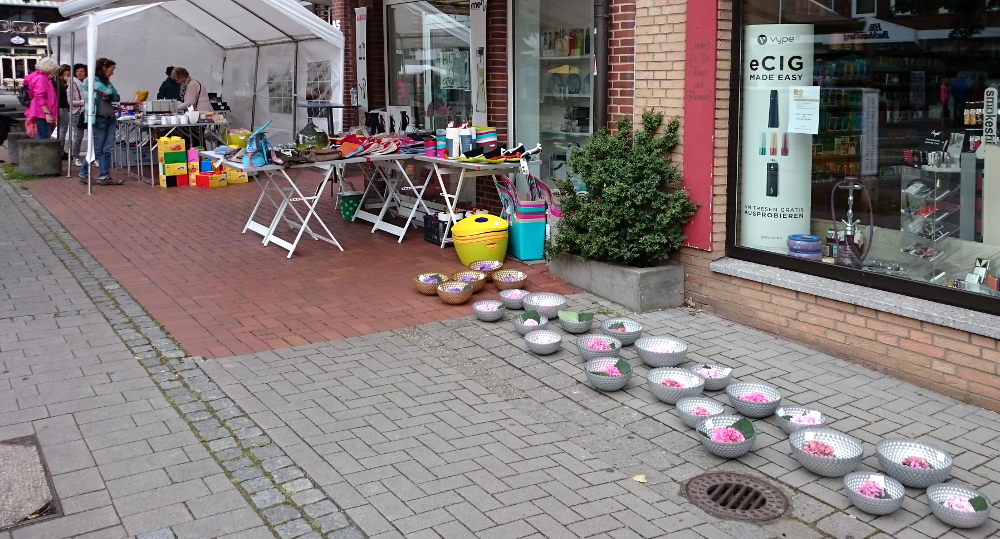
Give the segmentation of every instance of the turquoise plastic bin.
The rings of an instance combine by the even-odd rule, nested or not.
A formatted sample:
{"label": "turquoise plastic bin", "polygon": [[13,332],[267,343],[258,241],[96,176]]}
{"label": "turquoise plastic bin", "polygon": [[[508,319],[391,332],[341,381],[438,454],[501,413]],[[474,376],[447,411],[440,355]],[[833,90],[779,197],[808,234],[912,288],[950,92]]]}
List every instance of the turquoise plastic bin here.
{"label": "turquoise plastic bin", "polygon": [[512,223],[509,232],[510,245],[508,251],[511,255],[521,260],[539,260],[543,259],[546,223],[545,218],[522,221],[515,218]]}

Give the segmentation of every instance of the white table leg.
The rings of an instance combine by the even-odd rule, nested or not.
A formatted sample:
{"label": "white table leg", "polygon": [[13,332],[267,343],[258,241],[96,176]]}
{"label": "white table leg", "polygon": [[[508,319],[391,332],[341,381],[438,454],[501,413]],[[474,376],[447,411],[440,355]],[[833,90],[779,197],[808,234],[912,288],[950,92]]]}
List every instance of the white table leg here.
{"label": "white table leg", "polygon": [[437,164],[434,164],[442,190],[442,195],[445,199],[447,209],[450,216],[442,235],[441,248],[449,241],[448,237],[452,224],[457,222],[457,216],[455,212],[457,205],[457,200],[461,190],[465,175],[466,169],[461,169],[454,196],[447,193]]}
{"label": "white table leg", "polygon": [[420,187],[415,186],[410,179],[400,161],[394,161],[404,179],[414,193],[415,199],[405,223],[402,228],[402,232],[397,243],[401,243],[406,232],[409,228],[418,209],[418,205],[422,207],[425,214],[431,214],[422,198],[430,180],[429,174]]}

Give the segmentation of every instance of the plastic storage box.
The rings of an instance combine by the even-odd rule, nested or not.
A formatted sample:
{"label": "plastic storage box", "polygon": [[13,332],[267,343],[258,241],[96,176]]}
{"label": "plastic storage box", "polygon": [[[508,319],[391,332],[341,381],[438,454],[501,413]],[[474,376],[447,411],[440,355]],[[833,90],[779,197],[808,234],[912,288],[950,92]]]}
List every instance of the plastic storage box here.
{"label": "plastic storage box", "polygon": [[510,232],[510,251],[511,255],[521,260],[539,260],[543,258],[546,229],[546,217],[544,212],[539,214],[539,218],[520,218],[516,214],[513,219]]}
{"label": "plastic storage box", "polygon": [[508,244],[508,223],[504,219],[488,214],[478,214],[462,220],[455,224],[451,230],[456,252],[462,264],[466,266],[477,260],[503,260],[506,255]]}

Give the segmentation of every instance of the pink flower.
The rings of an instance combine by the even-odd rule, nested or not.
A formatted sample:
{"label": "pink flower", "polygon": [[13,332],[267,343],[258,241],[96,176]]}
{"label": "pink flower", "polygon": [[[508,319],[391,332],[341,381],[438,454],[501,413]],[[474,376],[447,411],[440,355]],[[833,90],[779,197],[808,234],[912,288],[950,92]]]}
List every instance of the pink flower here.
{"label": "pink flower", "polygon": [[856,491],[861,495],[872,498],[883,498],[886,494],[884,489],[878,485],[875,481],[867,481]]}
{"label": "pink flower", "polygon": [[710,411],[705,408],[701,406],[696,406],[689,412],[693,415],[704,416],[710,416]]}
{"label": "pink flower", "polygon": [[677,380],[666,378],[659,383],[664,386],[676,388],[683,388],[687,386],[685,386]]}
{"label": "pink flower", "polygon": [[833,458],[835,456],[833,447],[823,442],[814,440],[806,443],[802,448],[803,451],[814,455]]}
{"label": "pink flower", "polygon": [[766,403],[771,402],[771,399],[759,392],[753,392],[747,394],[740,397],[740,399],[745,401],[759,403]]}
{"label": "pink flower", "polygon": [[718,428],[712,431],[711,440],[715,442],[732,443],[736,443],[745,441],[745,436],[737,430],[731,427],[725,427],[721,428]]}
{"label": "pink flower", "polygon": [[628,328],[622,327],[618,328],[613,328],[610,330],[617,332],[625,332],[629,331],[626,329]]}
{"label": "pink flower", "polygon": [[604,341],[600,339],[593,339],[588,343],[587,348],[591,350],[600,351],[610,351],[611,347]]}
{"label": "pink flower", "polygon": [[528,319],[524,321],[522,325],[527,326],[538,326],[539,322],[533,319]]}
{"label": "pink flower", "polygon": [[790,422],[794,424],[803,425],[821,425],[821,419],[813,415],[799,415],[797,416],[793,416]]}
{"label": "pink flower", "polygon": [[506,297],[510,299],[521,299],[524,297],[524,293],[523,293],[519,291],[511,291],[506,294]]}
{"label": "pink flower", "polygon": [[590,372],[597,373],[602,373],[612,377],[618,377],[623,375],[615,365],[608,365],[610,366],[601,367],[596,370]]}
{"label": "pink flower", "polygon": [[902,465],[920,469],[930,469],[931,467],[927,460],[921,457],[915,456],[908,456],[901,461]]}
{"label": "pink flower", "polygon": [[948,496],[944,504],[947,507],[951,509],[963,512],[973,512],[975,511],[968,499],[953,494]]}
{"label": "pink flower", "polygon": [[498,305],[491,303],[486,303],[478,306],[478,309],[485,312],[496,312],[498,309]]}
{"label": "pink flower", "polygon": [[701,367],[694,372],[704,378],[710,378],[714,379],[721,378],[722,374],[719,370],[712,368]]}

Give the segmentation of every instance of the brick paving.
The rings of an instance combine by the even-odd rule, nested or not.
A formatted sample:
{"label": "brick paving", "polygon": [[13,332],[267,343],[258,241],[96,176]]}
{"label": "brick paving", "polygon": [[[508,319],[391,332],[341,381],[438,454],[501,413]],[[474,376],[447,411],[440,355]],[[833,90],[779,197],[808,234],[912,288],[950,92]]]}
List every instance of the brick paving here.
{"label": "brick paving", "polygon": [[[421,271],[455,272],[463,269],[451,248],[442,249],[423,240],[422,230],[411,230],[400,245],[395,237],[382,232],[371,234],[371,223],[343,221],[332,197],[324,196],[317,210],[346,251],[342,252],[326,243],[303,238],[290,261],[284,251],[275,245],[264,247],[258,234],[240,234],[261,192],[256,183],[239,184],[220,189],[156,188],[126,178],[124,186],[95,187],[90,197],[74,179],[50,178],[26,183],[32,193],[86,249],[192,355],[215,358],[350,337],[463,316],[465,309],[427,301],[414,291],[408,280]],[[529,273],[528,289],[570,293],[577,290],[552,278],[542,265],[528,266],[510,261],[506,265]],[[313,192],[320,178],[309,171],[301,178],[303,192]]]}

